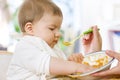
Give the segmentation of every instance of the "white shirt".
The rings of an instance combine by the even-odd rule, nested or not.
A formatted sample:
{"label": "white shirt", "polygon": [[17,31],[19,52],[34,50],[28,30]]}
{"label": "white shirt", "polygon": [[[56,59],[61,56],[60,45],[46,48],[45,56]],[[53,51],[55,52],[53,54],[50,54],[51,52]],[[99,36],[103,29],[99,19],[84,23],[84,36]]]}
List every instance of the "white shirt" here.
{"label": "white shirt", "polygon": [[[34,36],[24,36],[18,43],[16,47],[15,52],[11,61],[10,65],[8,69],[8,73],[7,76],[8,74],[7,80],[45,80],[49,77],[50,77],[49,67],[50,63],[50,59],[51,57],[49,56],[55,56],[53,57],[61,58],[66,60],[66,57],[64,53],[60,50],[56,48],[50,48],[46,42],[39,38]],[[47,75],[48,77],[45,76]]]}

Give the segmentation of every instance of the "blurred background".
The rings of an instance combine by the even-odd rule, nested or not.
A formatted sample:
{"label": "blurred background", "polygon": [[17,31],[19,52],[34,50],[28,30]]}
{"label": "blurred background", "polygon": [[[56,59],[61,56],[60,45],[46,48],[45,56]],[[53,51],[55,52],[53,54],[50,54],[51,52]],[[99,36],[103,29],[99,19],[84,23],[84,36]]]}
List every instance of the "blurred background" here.
{"label": "blurred background", "polygon": [[[88,28],[94,25],[98,25],[98,26],[100,29],[100,33],[102,37],[103,41],[103,50],[110,49],[117,51],[120,51],[120,11],[120,0],[52,0],[61,8],[64,17],[61,30],[62,36],[60,39],[59,44],[58,44],[64,52],[68,55],[73,52],[82,52],[83,48],[82,50],[81,41],[79,40],[77,40],[74,45],[67,47],[62,44],[62,41],[69,41],[73,39],[75,37],[79,35],[83,31]],[[19,40],[21,36],[21,34],[17,20],[17,14],[19,7],[24,0],[0,0],[0,50],[5,50],[7,51],[14,52],[14,48],[16,44]]]}

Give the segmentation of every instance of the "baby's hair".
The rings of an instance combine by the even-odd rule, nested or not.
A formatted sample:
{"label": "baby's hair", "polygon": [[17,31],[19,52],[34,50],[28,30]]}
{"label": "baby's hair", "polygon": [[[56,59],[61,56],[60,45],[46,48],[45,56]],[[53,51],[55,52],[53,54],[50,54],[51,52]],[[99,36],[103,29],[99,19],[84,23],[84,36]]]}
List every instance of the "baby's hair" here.
{"label": "baby's hair", "polygon": [[45,13],[48,13],[52,15],[63,17],[62,13],[59,7],[50,0],[25,0],[21,6],[18,14],[18,19],[20,27],[22,32],[25,32],[25,29],[24,28],[26,23],[29,22],[34,23],[38,21],[42,18]]}

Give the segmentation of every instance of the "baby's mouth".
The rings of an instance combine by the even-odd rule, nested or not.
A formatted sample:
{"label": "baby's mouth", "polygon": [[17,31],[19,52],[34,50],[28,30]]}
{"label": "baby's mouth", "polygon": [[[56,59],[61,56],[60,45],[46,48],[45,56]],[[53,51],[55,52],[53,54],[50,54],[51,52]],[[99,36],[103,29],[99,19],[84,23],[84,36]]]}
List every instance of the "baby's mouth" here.
{"label": "baby's mouth", "polygon": [[57,39],[52,42],[57,43],[58,43],[58,40]]}
{"label": "baby's mouth", "polygon": [[58,41],[55,41],[55,43],[58,43]]}

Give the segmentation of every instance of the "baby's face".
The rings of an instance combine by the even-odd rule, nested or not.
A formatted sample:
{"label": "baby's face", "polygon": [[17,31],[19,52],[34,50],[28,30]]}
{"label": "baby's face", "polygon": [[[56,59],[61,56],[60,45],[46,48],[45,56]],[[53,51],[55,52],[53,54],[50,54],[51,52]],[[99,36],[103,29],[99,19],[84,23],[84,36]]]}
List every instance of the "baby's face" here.
{"label": "baby's face", "polygon": [[53,48],[56,43],[57,43],[59,38],[60,38],[61,35],[59,31],[60,31],[60,29],[62,21],[62,17],[49,14],[44,14],[44,15],[39,21],[34,24],[33,25],[33,35],[40,37],[42,39],[47,42],[48,45]]}

